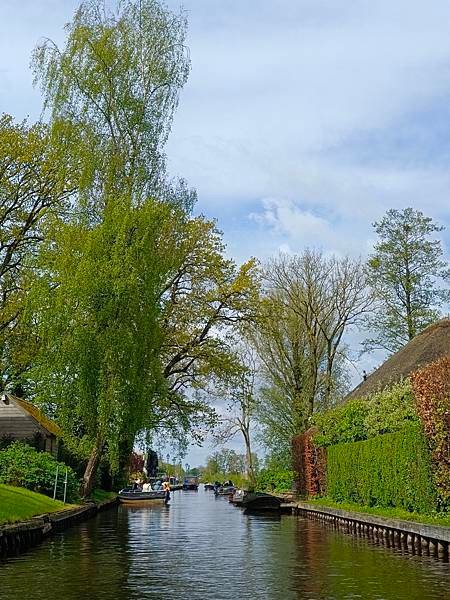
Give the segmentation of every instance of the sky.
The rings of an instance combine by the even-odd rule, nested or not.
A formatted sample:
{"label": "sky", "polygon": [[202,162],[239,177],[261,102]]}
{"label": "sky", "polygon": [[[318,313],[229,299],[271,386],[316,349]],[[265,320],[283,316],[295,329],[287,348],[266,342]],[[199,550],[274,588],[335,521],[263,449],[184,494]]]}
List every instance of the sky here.
{"label": "sky", "polygon": [[[216,218],[230,253],[239,262],[253,255],[263,260],[280,251],[297,252],[310,245],[338,255],[366,256],[375,240],[371,223],[381,218],[387,209],[413,206],[447,226],[450,220],[450,101],[450,2],[446,0],[370,0],[184,0],[189,23],[188,42],[192,64],[190,78],[182,92],[167,150],[169,173],[186,178],[198,193],[197,212]],[[60,43],[64,40],[63,24],[69,21],[78,2],[73,0],[0,0],[0,111],[35,120],[40,114],[41,96],[32,86],[32,75],[28,67],[32,48],[45,35]],[[187,459],[192,465],[202,460],[207,450],[191,451]],[[167,5],[178,11],[180,2],[168,0]],[[442,235],[447,252],[450,236],[448,231]],[[359,371],[370,364],[360,363]]]}

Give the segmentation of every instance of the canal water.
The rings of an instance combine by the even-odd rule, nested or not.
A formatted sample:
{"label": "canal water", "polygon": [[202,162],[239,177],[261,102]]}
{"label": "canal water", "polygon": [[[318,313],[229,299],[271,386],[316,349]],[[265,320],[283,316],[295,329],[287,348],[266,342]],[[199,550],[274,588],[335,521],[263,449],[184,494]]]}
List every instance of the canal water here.
{"label": "canal water", "polygon": [[266,599],[270,600],[311,599],[416,600],[450,598],[450,566],[433,559],[406,555],[342,533],[301,517],[283,516],[246,515],[225,500],[201,489],[197,492],[175,492],[170,505],[149,508],[121,507],[103,512],[95,518],[48,539],[41,545],[26,554],[0,563],[0,600],[101,600],[186,598],[193,599]]}

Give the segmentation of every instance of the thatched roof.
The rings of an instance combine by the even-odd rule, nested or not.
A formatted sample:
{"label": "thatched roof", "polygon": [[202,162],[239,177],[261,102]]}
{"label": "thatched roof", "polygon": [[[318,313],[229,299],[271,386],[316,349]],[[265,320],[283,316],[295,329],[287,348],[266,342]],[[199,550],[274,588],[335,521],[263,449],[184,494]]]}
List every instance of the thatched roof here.
{"label": "thatched roof", "polygon": [[346,396],[345,400],[365,397],[399,381],[424,366],[450,353],[450,319],[447,318],[429,326],[393,355]]}
{"label": "thatched roof", "polygon": [[8,394],[9,399],[10,398],[23,409],[35,419],[35,421],[50,433],[57,437],[62,437],[62,431],[59,426],[40,411],[36,406],[25,400]]}

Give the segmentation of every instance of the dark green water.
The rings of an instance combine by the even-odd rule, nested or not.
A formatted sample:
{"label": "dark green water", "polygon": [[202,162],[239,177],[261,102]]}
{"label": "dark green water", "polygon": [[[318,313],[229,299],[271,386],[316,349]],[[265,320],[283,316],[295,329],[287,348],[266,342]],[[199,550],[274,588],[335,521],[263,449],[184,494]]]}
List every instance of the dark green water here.
{"label": "dark green water", "polygon": [[0,600],[162,599],[170,597],[217,600],[234,598],[269,599],[382,599],[397,600],[450,599],[450,566],[431,559],[401,554],[325,527],[318,523],[295,517],[248,516],[222,499],[215,499],[213,494],[202,489],[198,492],[175,492],[170,507],[120,508],[104,512],[96,518],[49,539],[45,543],[26,554],[0,564]]}

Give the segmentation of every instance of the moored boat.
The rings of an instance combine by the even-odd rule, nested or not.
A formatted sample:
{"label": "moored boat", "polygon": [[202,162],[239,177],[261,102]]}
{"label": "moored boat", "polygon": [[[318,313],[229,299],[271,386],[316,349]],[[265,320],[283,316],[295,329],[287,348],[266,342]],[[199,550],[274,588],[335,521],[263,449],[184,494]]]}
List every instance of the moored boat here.
{"label": "moored boat", "polygon": [[243,499],[246,493],[246,492],[243,491],[245,490],[237,489],[234,494],[229,496],[229,501],[233,504],[237,506],[241,506],[242,504]]}
{"label": "moored boat", "polygon": [[199,484],[199,478],[195,476],[189,476],[184,478],[183,485],[183,490],[198,490]]}
{"label": "moored boat", "polygon": [[164,502],[166,495],[164,491],[150,491],[134,490],[130,487],[120,490],[118,496],[120,503],[125,504],[143,504],[159,502]]}
{"label": "moored boat", "polygon": [[240,504],[242,507],[248,510],[267,511],[277,511],[281,509],[281,504],[283,503],[283,499],[273,495],[261,492],[249,492],[244,495]]}

